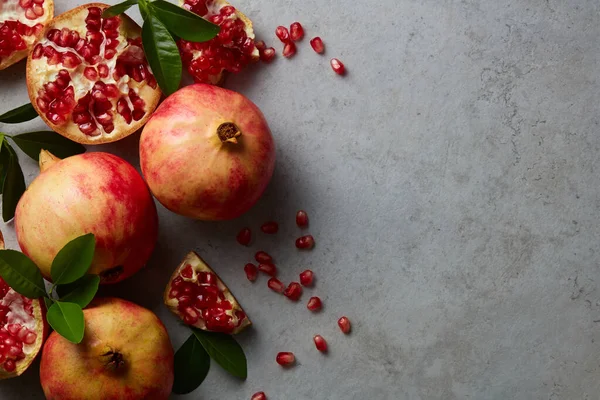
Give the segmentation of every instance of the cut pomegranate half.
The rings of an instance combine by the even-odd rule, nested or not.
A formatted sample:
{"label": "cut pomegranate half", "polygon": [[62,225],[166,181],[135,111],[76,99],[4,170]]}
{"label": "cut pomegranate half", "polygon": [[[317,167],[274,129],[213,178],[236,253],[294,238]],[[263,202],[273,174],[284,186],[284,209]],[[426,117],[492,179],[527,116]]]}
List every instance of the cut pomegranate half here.
{"label": "cut pomegranate half", "polygon": [[54,0],[0,0],[0,71],[27,57],[27,55],[36,42],[41,38],[44,32],[44,28],[53,17],[54,13]]}
{"label": "cut pomegranate half", "polygon": [[27,67],[27,83],[30,100],[38,113],[53,130],[74,141],[85,144],[98,144],[111,142],[124,138],[142,127],[157,106],[161,93],[151,72],[143,52],[140,27],[124,14],[110,18],[101,18],[102,11],[108,6],[96,2],[78,7],[56,17],[48,26],[46,33],[29,55]]}
{"label": "cut pomegranate half", "polygon": [[251,322],[234,296],[213,270],[194,252],[190,252],[173,274],[164,294],[164,301],[168,308],[177,315],[187,324],[203,330],[233,334],[238,333],[251,324]]}
{"label": "cut pomegranate half", "polygon": [[[48,327],[45,320],[45,307],[40,299],[29,299],[12,290],[0,277],[0,380],[19,376],[26,371],[41,350],[43,342],[48,332]],[[0,231],[0,249],[4,249],[4,240]]]}
{"label": "cut pomegranate half", "polygon": [[220,26],[221,30],[218,36],[206,42],[200,43],[190,42],[182,39],[177,42],[185,68],[196,81],[200,83],[221,84],[224,80],[226,72],[237,73],[241,72],[246,66],[259,60],[259,50],[255,44],[255,37],[251,21],[241,12],[224,0],[179,0],[182,7],[201,16],[213,23]]}

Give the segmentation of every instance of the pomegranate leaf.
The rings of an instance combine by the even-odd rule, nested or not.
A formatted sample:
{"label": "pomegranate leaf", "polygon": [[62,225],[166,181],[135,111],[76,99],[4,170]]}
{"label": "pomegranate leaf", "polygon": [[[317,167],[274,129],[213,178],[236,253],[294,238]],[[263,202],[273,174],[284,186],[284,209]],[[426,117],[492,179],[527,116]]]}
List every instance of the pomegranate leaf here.
{"label": "pomegranate leaf", "polygon": [[100,281],[100,276],[88,274],[82,277],[76,281],[70,284],[57,286],[57,291],[60,296],[60,300],[63,301],[78,304],[81,308],[85,308],[92,301],[98,290]]}
{"label": "pomegranate leaf", "polygon": [[214,38],[220,32],[220,27],[185,9],[163,0],[156,0],[150,3],[150,10],[168,29],[168,30],[182,39],[194,42],[204,42]]}
{"label": "pomegranate leaf", "polygon": [[197,339],[202,345],[211,358],[216,362],[224,369],[232,375],[243,379],[247,379],[247,362],[246,357],[242,348],[233,337],[233,336],[221,333],[208,332],[201,330],[192,328],[193,332]]}
{"label": "pomegranate leaf", "polygon": [[8,150],[2,145],[4,136],[5,135],[1,134],[0,145],[0,194],[2,194],[2,187],[3,187],[10,159],[10,155]]}
{"label": "pomegranate leaf", "polygon": [[151,13],[146,15],[142,30],[142,40],[145,53],[156,79],[162,91],[167,95],[174,93],[179,87],[182,75],[182,63],[178,48],[171,34],[159,19]]}
{"label": "pomegranate leaf", "polygon": [[47,150],[59,158],[64,158],[75,155],[84,153],[86,150],[84,146],[78,143],[72,141],[52,131],[34,131],[10,137],[23,152],[33,159],[39,161],[39,155],[41,150]]}
{"label": "pomegranate leaf", "polygon": [[3,183],[2,190],[3,195],[2,200],[2,214],[4,222],[11,220],[14,216],[17,204],[26,188],[24,177],[18,159],[17,155],[13,149],[4,138],[2,145],[2,150],[6,149],[9,154],[9,159],[6,171],[6,175]]}
{"label": "pomegranate leaf", "polygon": [[59,334],[71,342],[77,344],[81,342],[83,338],[85,329],[84,316],[82,309],[78,304],[59,301],[55,301],[47,312],[47,320],[51,327]]}
{"label": "pomegranate leaf", "polygon": [[176,394],[186,394],[193,391],[202,384],[208,374],[210,367],[210,357],[194,335],[191,335],[186,341],[176,352],[174,358],[174,382],[172,392]]}
{"label": "pomegranate leaf", "polygon": [[93,258],[96,244],[94,235],[90,233],[79,237],[69,242],[59,251],[52,262],[51,271],[52,281],[56,284],[69,284],[79,279],[85,275],[91,265]]}
{"label": "pomegranate leaf", "polygon": [[38,117],[38,115],[31,103],[29,103],[24,105],[0,115],[0,123],[14,124],[28,121]]}
{"label": "pomegranate leaf", "polygon": [[37,266],[26,256],[20,252],[13,250],[0,250],[0,275],[5,282],[18,293],[26,297],[33,299],[47,296],[43,278]]}
{"label": "pomegranate leaf", "polygon": [[131,7],[137,4],[138,4],[138,0],[129,0],[122,2],[105,9],[101,16],[104,18],[109,18],[123,13],[129,9]]}

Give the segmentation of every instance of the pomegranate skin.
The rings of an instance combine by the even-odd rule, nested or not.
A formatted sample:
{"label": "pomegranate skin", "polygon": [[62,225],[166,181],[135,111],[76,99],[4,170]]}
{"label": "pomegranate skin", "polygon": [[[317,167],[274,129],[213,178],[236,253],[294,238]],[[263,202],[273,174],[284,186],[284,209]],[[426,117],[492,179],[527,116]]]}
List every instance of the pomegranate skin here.
{"label": "pomegranate skin", "polygon": [[168,97],[159,107],[143,130],[140,141],[140,160],[142,172],[154,196],[168,209],[178,214],[202,220],[228,220],[238,217],[250,209],[262,195],[272,176],[275,163],[275,145],[269,128],[263,115],[256,105],[239,93],[206,84],[196,84],[185,87]]}
{"label": "pomegranate skin", "polygon": [[145,265],[155,247],[158,231],[158,218],[154,202],[146,185],[139,173],[126,161],[114,155],[99,152],[83,154],[60,160],[43,150],[40,156],[41,173],[31,184],[18,203],[15,216],[15,226],[17,239],[22,251],[32,259],[45,277],[49,280],[52,261],[60,249],[71,240],[88,233],[94,233],[96,240],[96,249],[89,273],[100,275],[102,283],[116,283],[132,275]]}
{"label": "pomegranate skin", "polygon": [[133,303],[115,298],[96,299],[84,312],[86,327],[84,339],[80,344],[73,344],[54,332],[48,338],[42,352],[40,368],[40,377],[42,388],[48,400],[116,399],[139,400],[145,399],[162,400],[168,399],[172,388],[174,377],[173,372],[174,354],[167,331],[155,314],[148,310]]}

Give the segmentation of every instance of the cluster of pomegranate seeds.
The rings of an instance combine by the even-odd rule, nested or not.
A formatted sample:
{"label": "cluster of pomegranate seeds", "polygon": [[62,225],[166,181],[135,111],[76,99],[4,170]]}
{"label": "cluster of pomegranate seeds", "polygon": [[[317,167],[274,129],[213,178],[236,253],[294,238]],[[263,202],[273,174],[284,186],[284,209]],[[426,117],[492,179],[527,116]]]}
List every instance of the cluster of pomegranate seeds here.
{"label": "cluster of pomegranate seeds", "polygon": [[315,335],[313,338],[316,348],[321,352],[327,352],[328,348],[326,340],[320,335]]}
{"label": "cluster of pomegranate seeds", "polygon": [[322,308],[322,302],[320,298],[315,296],[310,298],[307,304],[307,307],[310,311],[315,312],[320,311]]}
{"label": "cluster of pomegranate seeds", "polygon": [[295,357],[293,353],[291,352],[279,352],[276,357],[276,362],[280,365],[285,367],[290,366],[295,363]]}
{"label": "cluster of pomegranate seeds", "polygon": [[267,398],[264,392],[258,392],[254,394],[253,394],[251,398],[251,400],[267,400]]}
{"label": "cluster of pomegranate seeds", "polygon": [[317,36],[317,37],[312,38],[310,42],[311,46],[315,52],[319,54],[323,54],[325,50],[324,44],[321,38]]}
{"label": "cluster of pomegranate seeds", "polygon": [[258,271],[257,266],[251,263],[247,263],[244,268],[244,270],[246,274],[247,279],[252,282],[256,281],[258,277]]}
{"label": "cluster of pomegranate seeds", "polygon": [[300,298],[302,294],[302,287],[299,283],[295,282],[291,282],[288,286],[283,293],[286,297],[293,301],[298,301]]}
{"label": "cluster of pomegranate seeds", "polygon": [[312,235],[306,235],[296,239],[295,246],[299,249],[311,249],[315,246],[315,241]]}
{"label": "cluster of pomegranate seeds", "polygon": [[344,75],[346,71],[345,68],[344,64],[338,59],[337,58],[333,58],[330,62],[331,66],[335,73],[337,73],[339,75]]}
{"label": "cluster of pomegranate seeds", "polygon": [[236,238],[236,239],[240,244],[244,246],[248,246],[251,240],[252,236],[250,228],[244,227],[238,234]]}
{"label": "cluster of pomegranate seeds", "polygon": [[[27,44],[23,37],[40,34],[43,29],[43,24],[36,24],[32,26],[29,26],[19,21],[14,21],[8,20],[0,23],[0,61],[15,52],[27,49]],[[36,16],[29,19],[35,19],[38,17]],[[31,8],[26,11],[30,12]],[[43,8],[42,10],[42,16],[43,14]]]}
{"label": "cluster of pomegranate seeds", "polygon": [[351,325],[350,321],[346,316],[342,316],[338,321],[338,325],[343,333],[348,334],[351,330]]}
{"label": "cluster of pomegranate seeds", "polygon": [[63,69],[58,72],[58,76],[54,81],[47,83],[39,90],[36,102],[41,111],[46,113],[47,118],[54,124],[60,124],[65,122],[68,115],[76,105],[74,89],[70,84],[71,80],[70,74],[67,70]]}
{"label": "cluster of pomegranate seeds", "polygon": [[284,291],[284,286],[282,282],[276,278],[274,277],[273,277],[268,280],[268,287],[272,290],[278,293],[283,293]]}
{"label": "cluster of pomegranate seeds", "polygon": [[308,215],[305,211],[301,210],[299,210],[296,215],[296,222],[297,226],[303,228],[307,226],[308,224]]}
{"label": "cluster of pomegranate seeds", "polygon": [[314,279],[314,274],[312,270],[306,270],[299,274],[300,282],[303,286],[308,287],[313,285]]}
{"label": "cluster of pomegranate seeds", "polygon": [[263,233],[270,234],[274,234],[278,232],[279,228],[278,223],[274,221],[268,221],[261,226],[261,230]]}

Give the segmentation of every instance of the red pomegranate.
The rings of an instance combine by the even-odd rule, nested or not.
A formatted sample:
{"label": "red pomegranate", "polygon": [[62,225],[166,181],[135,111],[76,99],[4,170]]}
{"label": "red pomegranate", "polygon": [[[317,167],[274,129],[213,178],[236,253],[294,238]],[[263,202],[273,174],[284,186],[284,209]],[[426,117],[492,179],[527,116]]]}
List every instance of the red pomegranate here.
{"label": "red pomegranate", "polygon": [[43,34],[45,25],[53,18],[54,12],[54,4],[53,0],[0,0],[0,71],[12,65],[25,58],[37,40],[39,40]]}
{"label": "red pomegranate", "polygon": [[33,105],[42,118],[53,130],[70,139],[83,144],[98,144],[116,141],[127,136],[142,127],[156,107],[161,95],[154,77],[150,71],[143,51],[140,27],[124,14],[110,18],[102,18],[101,13],[108,5],[93,3],[80,6],[56,17],[48,26],[46,33],[29,56],[27,67],[27,81],[29,96]]}
{"label": "red pomegranate", "polygon": [[236,218],[251,208],[261,196],[272,176],[275,162],[275,144],[264,116],[256,106],[241,94],[207,84],[195,84],[181,89],[166,99],[157,110],[143,130],[140,141],[140,161],[142,171],[153,194],[167,208],[179,214],[203,220],[224,220]]}
{"label": "red pomegranate", "polygon": [[[45,307],[40,299],[29,299],[14,291],[0,277],[0,380],[19,376],[25,372],[34,360],[41,349],[44,340],[47,334],[48,328],[45,318]],[[0,249],[4,249],[4,239],[0,231]]]}
{"label": "red pomegranate", "polygon": [[113,298],[94,300],[91,306],[84,310],[85,324],[85,335],[81,344],[73,344],[55,332],[51,334],[43,349],[40,368],[41,384],[47,400],[117,399],[140,400],[144,399],[163,400],[169,399],[174,379],[174,354],[167,331],[155,314],[144,308],[124,300]]}
{"label": "red pomegranate", "polygon": [[165,291],[164,300],[168,308],[177,315],[187,324],[203,330],[235,334],[250,326],[251,322],[232,293],[213,270],[194,252],[190,252],[174,272]]}
{"label": "red pomegranate", "polygon": [[131,165],[119,157],[101,152],[87,153],[60,160],[43,150],[40,156],[40,174],[31,184],[18,203],[15,218],[15,227],[18,241],[22,251],[32,259],[46,278],[50,280],[50,271],[53,259],[61,248],[71,240],[87,233],[94,233],[96,240],[96,249],[90,273],[99,274],[103,283],[112,283],[120,281],[132,275],[145,265],[153,250],[157,239],[158,219],[154,202],[143,179]]}
{"label": "red pomegranate", "polygon": [[243,70],[247,65],[258,61],[260,56],[254,41],[255,37],[252,27],[252,22],[243,14],[225,0],[184,0],[179,2],[185,8],[220,26],[221,30],[218,36],[207,42],[197,43],[182,40],[178,41],[181,57],[185,67],[196,82],[203,83],[220,84],[224,80],[225,72],[237,73]]}

